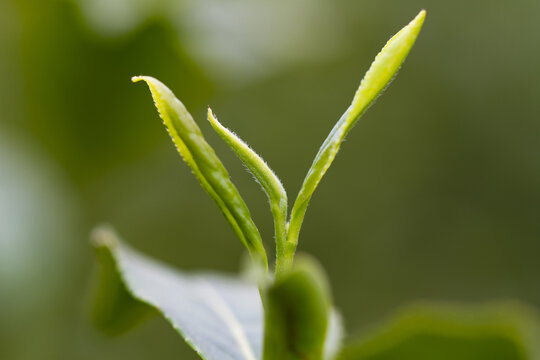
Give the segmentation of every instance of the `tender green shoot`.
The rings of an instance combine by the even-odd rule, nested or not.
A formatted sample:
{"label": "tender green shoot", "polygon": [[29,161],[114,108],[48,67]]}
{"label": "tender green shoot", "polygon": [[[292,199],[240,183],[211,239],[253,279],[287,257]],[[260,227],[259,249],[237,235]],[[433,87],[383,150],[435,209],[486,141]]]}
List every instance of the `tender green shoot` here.
{"label": "tender green shoot", "polygon": [[154,78],[146,76],[133,77],[133,82],[145,81],[149,87],[159,113],[171,137],[183,159],[190,167],[203,188],[214,200],[223,213],[233,229],[255,259],[263,262],[267,268],[267,258],[260,234],[252,219],[247,206],[232,182],[226,169],[211,147],[204,138],[201,131],[186,108],[164,84]]}
{"label": "tender green shoot", "polygon": [[208,108],[208,120],[219,135],[231,148],[260,184],[269,199],[270,206],[274,221],[277,259],[276,272],[283,266],[281,262],[285,257],[285,250],[287,218],[287,194],[282,184],[279,179],[262,158],[234,133],[222,125],[217,119],[210,108]]}
{"label": "tender green shoot", "polygon": [[[307,174],[294,204],[288,224],[287,221],[287,196],[283,186],[277,177],[260,156],[258,155],[237,136],[219,123],[209,107],[208,112],[208,119],[215,130],[233,150],[259,182],[268,197],[274,220],[276,243],[276,276],[281,277],[291,267],[296,249],[300,230],[307,208],[313,193],[337,154],[346,135],[369,106],[391,81],[398,71],[411,49],[422,27],[426,14],[423,9],[416,18],[390,39],[377,56],[361,82],[350,106],[336,124],[320,148]],[[257,254],[267,266],[266,255],[259,232],[252,220],[247,207],[232,183],[225,168],[211,147],[205,140],[199,128],[184,106],[165,85],[152,77],[133,77],[134,81],[145,80],[149,86],[157,108],[168,130],[180,153],[191,168],[203,187],[217,203],[234,230],[252,254]]]}
{"label": "tender green shoot", "polygon": [[303,184],[292,209],[288,232],[285,263],[291,266],[297,243],[300,230],[308,204],[315,189],[333,161],[346,135],[364,112],[395,76],[415,42],[423,24],[426,12],[422,10],[415,19],[390,39],[377,56],[362,81],[350,106],[336,124],[320,148],[304,180]]}
{"label": "tender green shoot", "polygon": [[[293,262],[301,225],[312,194],[334,159],[346,135],[364,112],[394,77],[410,51],[423,24],[426,11],[422,11],[412,22],[390,39],[374,61],[361,83],[350,106],[336,124],[319,150],[305,178],[287,223],[288,202],[286,192],[278,178],[261,157],[236,135],[220,123],[209,107],[208,120],[220,137],[226,142],[254,176],[268,197],[274,221],[276,244],[276,275],[273,280],[265,271],[263,279],[258,279],[260,299],[252,300],[256,288],[253,283],[236,283],[228,279],[209,276],[188,276],[178,273],[142,256],[123,244],[109,231],[98,231],[95,244],[104,266],[103,287],[110,296],[103,296],[97,307],[97,322],[108,329],[119,329],[147,311],[145,307],[154,307],[167,317],[199,354],[209,360],[226,358],[253,360],[320,360],[331,357],[340,346],[341,325],[336,311],[332,308],[329,287],[322,270],[314,261],[304,257]],[[214,200],[254,259],[253,264],[258,268],[262,264],[268,269],[266,253],[259,233],[244,202],[224,166],[185,107],[165,85],[150,76],[133,77],[134,82],[145,81],[149,87],[155,104],[164,123],[179,152],[203,187]],[[169,292],[178,295],[178,299],[169,296]],[[264,331],[264,344],[260,343]]]}

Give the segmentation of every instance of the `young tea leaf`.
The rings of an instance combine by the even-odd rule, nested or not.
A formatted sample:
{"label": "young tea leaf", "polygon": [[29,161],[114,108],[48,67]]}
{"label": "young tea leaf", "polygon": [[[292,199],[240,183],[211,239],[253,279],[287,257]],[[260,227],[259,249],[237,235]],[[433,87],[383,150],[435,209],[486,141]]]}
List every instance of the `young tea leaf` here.
{"label": "young tea leaf", "polygon": [[185,274],[149,258],[137,252],[121,242],[111,230],[101,228],[93,233],[93,243],[101,264],[100,286],[94,313],[96,323],[102,331],[117,333],[126,329],[150,313],[160,313],[202,358],[208,360],[261,360],[263,329],[263,309],[256,285],[238,279],[216,274]]}
{"label": "young tea leaf", "polygon": [[277,278],[275,282],[266,292],[264,300],[265,308],[265,323],[263,360],[323,360],[330,312],[330,298],[329,291],[325,276],[319,266],[314,261],[304,258],[299,258],[288,272]]}
{"label": "young tea leaf", "polygon": [[540,319],[537,313],[521,304],[511,303],[495,303],[486,305],[466,306],[434,304],[420,304],[406,308],[387,323],[348,344],[336,359],[340,360],[467,360],[540,360]]}
{"label": "young tea leaf", "polygon": [[287,197],[285,189],[279,179],[262,158],[256,153],[243,141],[235,134],[221,124],[217,119],[210,108],[208,110],[208,119],[211,124],[220,137],[227,143],[256,179],[259,183],[268,197],[272,214],[274,219],[277,258],[276,271],[279,273],[282,266],[281,259],[284,259],[285,253],[287,210]]}
{"label": "young tea leaf", "polygon": [[320,148],[304,180],[303,185],[292,208],[287,241],[287,255],[291,262],[296,247],[301,226],[309,202],[314,191],[325,173],[333,161],[346,135],[352,127],[369,106],[384,89],[394,77],[410,51],[422,27],[425,16],[425,11],[421,11],[416,18],[389,40],[375,59],[362,81],[354,97],[353,102],[336,124]]}
{"label": "young tea leaf", "polygon": [[203,188],[211,196],[223,213],[233,229],[250,252],[256,259],[262,261],[267,267],[267,258],[260,234],[252,219],[247,206],[232,182],[226,169],[211,147],[204,138],[201,131],[186,108],[164,84],[154,78],[146,76],[138,76],[131,79],[135,82],[145,81],[149,87],[157,109],[171,137],[183,159],[190,167]]}

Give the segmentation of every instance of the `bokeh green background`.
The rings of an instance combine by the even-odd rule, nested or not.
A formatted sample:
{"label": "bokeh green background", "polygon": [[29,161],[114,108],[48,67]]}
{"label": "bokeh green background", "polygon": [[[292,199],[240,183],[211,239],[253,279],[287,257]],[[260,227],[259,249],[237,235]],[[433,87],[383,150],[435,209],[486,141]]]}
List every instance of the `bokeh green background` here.
{"label": "bokeh green background", "polygon": [[433,1],[425,0],[294,0],[211,0],[0,0],[0,358],[10,360],[35,359],[196,359],[189,349],[164,320],[155,319],[119,338],[111,339],[96,332],[88,322],[94,261],[87,237],[94,224],[110,222],[129,243],[153,256],[186,270],[213,269],[236,272],[243,253],[241,244],[180,159],[159,120],[146,88],[129,83],[131,75],[153,75],[168,84],[188,107],[223,160],[247,202],[271,253],[272,225],[265,197],[232,153],[212,131],[205,119],[206,105],[210,103],[222,122],[240,135],[270,163],[293,199],[319,145],[351,100],[360,79],[385,41],[424,7],[429,14],[421,36],[397,79],[353,130],[338,157],[313,198],[301,236],[299,250],[315,255],[327,269],[337,305],[342,311],[351,334],[383,318],[401,304],[418,299],[480,302],[495,299],[518,299],[540,308],[540,39],[540,3],[536,0]]}

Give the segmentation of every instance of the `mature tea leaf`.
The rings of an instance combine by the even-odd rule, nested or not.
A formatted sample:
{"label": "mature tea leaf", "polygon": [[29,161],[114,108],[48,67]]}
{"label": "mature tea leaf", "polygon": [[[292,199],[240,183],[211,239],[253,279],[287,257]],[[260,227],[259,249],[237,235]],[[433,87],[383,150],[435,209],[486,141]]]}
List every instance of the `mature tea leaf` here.
{"label": "mature tea leaf", "polygon": [[267,259],[262,240],[257,228],[253,222],[247,206],[232,182],[226,169],[211,147],[204,138],[201,131],[186,108],[164,84],[154,78],[146,76],[133,77],[133,82],[145,81],[149,87],[156,107],[171,137],[183,159],[190,167],[203,188],[212,197],[227,219],[236,233],[253,256],[267,264]]}
{"label": "mature tea leaf", "polygon": [[234,133],[222,125],[217,119],[210,108],[208,110],[208,119],[215,130],[220,136],[230,147],[253,175],[259,183],[268,197],[274,221],[275,229],[277,259],[276,272],[280,274],[283,267],[281,262],[285,257],[286,225],[287,219],[287,194],[282,184],[279,179],[262,158]]}
{"label": "mature tea leaf", "polygon": [[334,159],[346,135],[352,127],[369,106],[394,77],[414,44],[423,24],[425,16],[425,11],[421,11],[416,18],[389,40],[375,59],[362,81],[355,95],[352,103],[334,127],[320,148],[304,180],[303,184],[292,209],[287,242],[287,253],[289,257],[293,256],[302,222],[309,202],[314,191]]}
{"label": "mature tea leaf", "polygon": [[540,360],[540,325],[538,314],[522,305],[513,303],[478,306],[468,306],[421,304],[407,308],[386,324],[347,345],[338,357],[339,360],[461,360]]}
{"label": "mature tea leaf", "polygon": [[96,325],[106,332],[120,332],[137,322],[141,317],[153,311],[160,313],[184,338],[189,345],[203,358],[209,360],[256,360],[261,358],[263,330],[263,310],[256,285],[218,274],[186,274],[170,268],[139,253],[119,241],[114,233],[105,229],[95,230],[93,241],[102,266],[101,283],[94,313]]}
{"label": "mature tea leaf", "polygon": [[[325,341],[327,334],[330,310],[330,296],[325,276],[319,266],[312,260],[304,258],[298,258],[291,270],[276,280],[274,284],[267,290],[265,298],[265,317],[264,360],[323,360]],[[334,327],[332,336],[337,335]]]}

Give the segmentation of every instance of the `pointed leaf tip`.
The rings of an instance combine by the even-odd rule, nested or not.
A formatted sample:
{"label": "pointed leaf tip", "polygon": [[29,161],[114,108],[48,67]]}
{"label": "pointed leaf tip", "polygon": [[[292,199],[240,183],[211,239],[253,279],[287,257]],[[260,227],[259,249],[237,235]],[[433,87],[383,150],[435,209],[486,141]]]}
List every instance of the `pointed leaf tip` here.
{"label": "pointed leaf tip", "polygon": [[427,12],[423,9],[413,20],[392,37],[378,54],[363,78],[359,87],[354,97],[348,114],[345,128],[348,130],[378,96],[388,85],[396,75],[411,50],[422,27]]}
{"label": "pointed leaf tip", "polygon": [[416,19],[421,18],[423,23],[427,13],[428,12],[424,9],[422,9],[417,16]]}
{"label": "pointed leaf tip", "polygon": [[427,13],[425,9],[422,9],[417,15],[408,25],[414,28],[415,28],[417,33],[420,31],[423,25]]}

